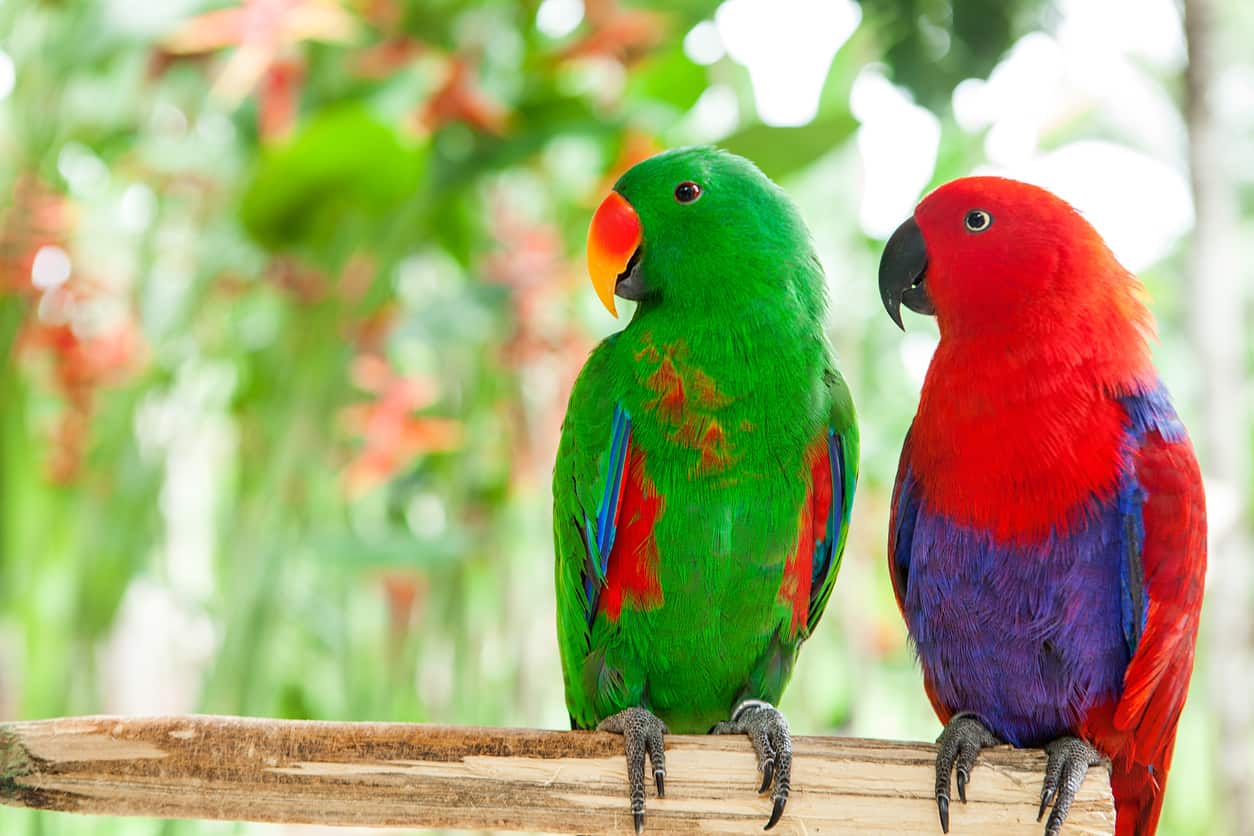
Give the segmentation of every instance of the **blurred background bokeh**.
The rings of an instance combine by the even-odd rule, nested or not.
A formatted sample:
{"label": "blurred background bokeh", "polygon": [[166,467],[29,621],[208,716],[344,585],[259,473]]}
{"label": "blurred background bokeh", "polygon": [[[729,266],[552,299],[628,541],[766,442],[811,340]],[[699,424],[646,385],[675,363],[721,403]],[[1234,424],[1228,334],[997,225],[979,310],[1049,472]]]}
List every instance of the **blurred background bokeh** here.
{"label": "blurred background bokeh", "polygon": [[[938,732],[883,569],[887,502],[898,451],[936,335],[932,324],[914,316],[903,338],[879,308],[874,274],[881,242],[929,187],[972,171],[1005,173],[1052,187],[1086,213],[1150,290],[1161,333],[1155,356],[1205,462],[1212,519],[1212,564],[1199,662],[1180,732],[1162,833],[1254,833],[1251,595],[1247,297],[1254,247],[1254,4],[1241,0],[583,0],[243,0],[6,0],[0,4],[0,517],[0,718],[174,712],[564,727],[566,721],[553,628],[550,474],[567,391],[591,345],[616,328],[585,283],[581,249],[590,212],[621,170],[663,147],[712,142],[752,158],[795,197],[812,227],[830,283],[830,332],[861,413],[864,458],[849,551],[825,622],[804,651],[784,707],[796,732],[928,739]],[[1,810],[0,834],[298,834],[295,827],[80,818]]]}

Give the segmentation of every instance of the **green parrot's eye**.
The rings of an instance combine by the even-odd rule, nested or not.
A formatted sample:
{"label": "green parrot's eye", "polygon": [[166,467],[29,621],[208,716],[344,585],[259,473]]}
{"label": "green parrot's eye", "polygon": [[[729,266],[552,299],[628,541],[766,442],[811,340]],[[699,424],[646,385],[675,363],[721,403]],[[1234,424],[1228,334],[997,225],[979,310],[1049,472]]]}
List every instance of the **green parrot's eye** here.
{"label": "green parrot's eye", "polygon": [[689,204],[694,202],[701,196],[701,189],[699,185],[691,181],[684,181],[677,186],[674,193],[676,201],[682,204]]}
{"label": "green parrot's eye", "polygon": [[968,212],[965,217],[964,222],[966,227],[969,231],[978,233],[987,229],[992,224],[992,217],[988,212],[976,209]]}

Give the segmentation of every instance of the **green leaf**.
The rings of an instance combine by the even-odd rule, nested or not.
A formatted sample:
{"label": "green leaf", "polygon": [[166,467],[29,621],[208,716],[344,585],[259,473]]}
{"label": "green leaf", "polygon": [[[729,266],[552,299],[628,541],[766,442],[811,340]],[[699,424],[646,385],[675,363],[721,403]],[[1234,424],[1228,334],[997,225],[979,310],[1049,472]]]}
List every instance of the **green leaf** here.
{"label": "green leaf", "polygon": [[920,103],[939,113],[948,109],[953,88],[965,78],[985,78],[1018,37],[1039,27],[1053,5],[1039,0],[859,0],[864,14],[864,26],[874,34],[893,81],[909,89]]}
{"label": "green leaf", "polygon": [[859,125],[848,109],[849,96],[855,77],[872,57],[869,37],[858,29],[834,57],[820,96],[819,112],[815,119],[806,125],[795,127],[772,127],[760,123],[747,125],[716,144],[754,161],[769,177],[778,180],[804,169],[848,140]]}
{"label": "green leaf", "polygon": [[681,111],[685,111],[692,107],[708,85],[707,72],[705,68],[692,62],[679,45],[667,51],[652,56],[631,76],[628,86],[629,97],[649,100],[653,103],[663,103],[671,105]]}
{"label": "green leaf", "polygon": [[846,141],[858,125],[850,113],[844,111],[822,114],[809,124],[798,127],[773,127],[758,123],[737,131],[718,143],[721,147],[754,161],[768,177],[779,180],[804,168]]}
{"label": "green leaf", "polygon": [[425,154],[422,149],[405,145],[395,130],[371,117],[362,107],[347,107],[321,114],[285,147],[264,153],[245,192],[241,207],[241,220],[249,235],[269,249],[286,249],[315,241],[348,222],[382,219],[397,208],[416,188]]}

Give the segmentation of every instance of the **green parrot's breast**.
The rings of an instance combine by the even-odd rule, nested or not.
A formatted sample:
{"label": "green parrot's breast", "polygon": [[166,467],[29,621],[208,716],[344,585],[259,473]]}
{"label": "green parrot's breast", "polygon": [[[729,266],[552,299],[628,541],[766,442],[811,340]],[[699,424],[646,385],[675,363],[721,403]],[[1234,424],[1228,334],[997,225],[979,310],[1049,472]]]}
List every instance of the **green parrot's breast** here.
{"label": "green parrot's breast", "polygon": [[821,372],[824,352],[808,363],[804,357],[756,357],[751,365],[730,356],[722,362],[698,359],[716,355],[683,335],[666,339],[651,330],[627,330],[616,347],[627,373],[618,377],[616,396],[632,419],[632,456],[640,458],[646,489],[661,499],[652,532],[660,597],[641,606],[625,603],[615,621],[600,612],[591,628],[591,646],[598,649],[585,660],[584,680],[593,691],[598,719],[630,705],[645,704],[677,732],[704,732],[727,715],[741,698],[779,700],[799,644],[791,602],[781,592],[786,563],[797,546],[801,510],[808,488],[808,452],[825,431],[827,412]]}

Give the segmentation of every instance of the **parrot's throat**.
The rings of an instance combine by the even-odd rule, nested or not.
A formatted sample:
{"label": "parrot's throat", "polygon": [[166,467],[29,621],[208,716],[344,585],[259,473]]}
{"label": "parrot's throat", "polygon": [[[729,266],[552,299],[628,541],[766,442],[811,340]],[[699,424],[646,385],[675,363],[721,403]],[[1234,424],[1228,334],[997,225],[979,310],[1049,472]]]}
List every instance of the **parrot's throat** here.
{"label": "parrot's throat", "polygon": [[1084,517],[1093,501],[1110,496],[1124,465],[1122,447],[1127,418],[1117,399],[1153,386],[1153,374],[1143,336],[1130,326],[1101,341],[1088,337],[1067,343],[1043,340],[1031,345],[994,345],[990,340],[972,341],[943,337],[929,368],[911,435],[912,459],[931,507],[960,522],[992,529],[1001,537],[1035,537],[1058,520]]}

